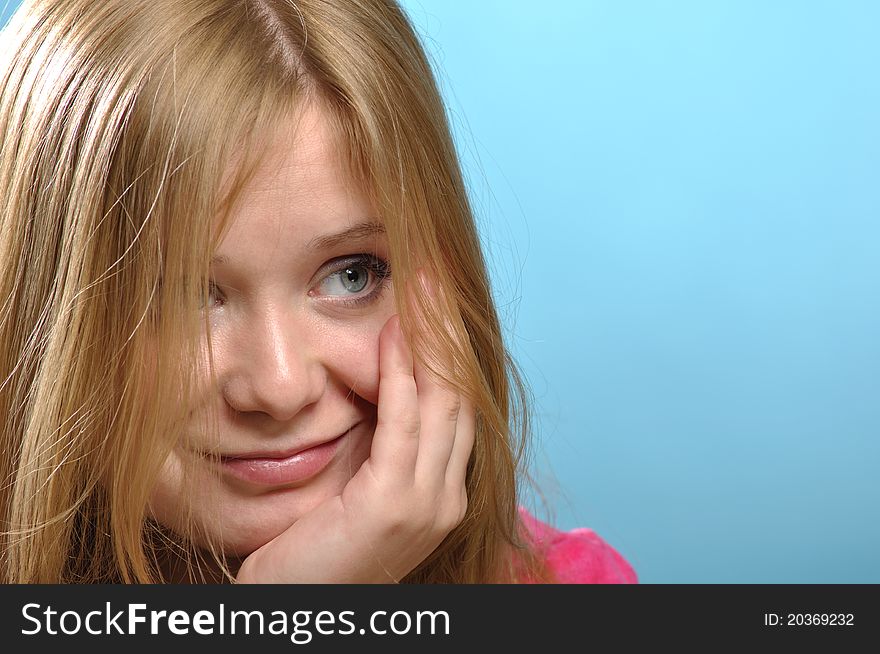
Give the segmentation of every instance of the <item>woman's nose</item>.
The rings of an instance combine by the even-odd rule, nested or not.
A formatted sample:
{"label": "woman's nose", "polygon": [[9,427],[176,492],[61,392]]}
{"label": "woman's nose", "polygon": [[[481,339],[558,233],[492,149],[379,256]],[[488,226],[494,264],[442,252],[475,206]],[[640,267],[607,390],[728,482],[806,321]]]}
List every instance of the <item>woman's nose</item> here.
{"label": "woman's nose", "polygon": [[232,357],[234,364],[224,386],[224,393],[230,406],[240,412],[263,412],[277,421],[290,420],[301,411],[318,400],[323,392],[326,380],[315,345],[311,340],[308,325],[299,320],[289,310],[272,310],[242,325],[242,332],[235,341],[234,351],[227,351],[224,355]]}

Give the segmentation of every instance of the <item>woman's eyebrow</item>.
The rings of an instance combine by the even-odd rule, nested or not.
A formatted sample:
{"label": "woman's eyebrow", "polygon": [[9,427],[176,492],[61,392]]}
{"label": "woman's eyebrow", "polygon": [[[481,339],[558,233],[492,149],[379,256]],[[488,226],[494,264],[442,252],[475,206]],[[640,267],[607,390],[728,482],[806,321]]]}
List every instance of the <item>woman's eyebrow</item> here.
{"label": "woman's eyebrow", "polygon": [[[330,249],[351,240],[360,240],[385,234],[385,226],[377,220],[368,220],[336,233],[315,237],[307,243],[306,248],[313,251],[318,251]],[[230,261],[226,255],[214,255],[211,260],[211,266],[224,265]]]}
{"label": "woman's eyebrow", "polygon": [[385,229],[383,224],[376,220],[369,220],[357,224],[340,232],[313,238],[307,244],[307,249],[316,251],[321,250],[331,249],[350,240],[358,240],[367,238],[371,236],[377,236],[385,233]]}

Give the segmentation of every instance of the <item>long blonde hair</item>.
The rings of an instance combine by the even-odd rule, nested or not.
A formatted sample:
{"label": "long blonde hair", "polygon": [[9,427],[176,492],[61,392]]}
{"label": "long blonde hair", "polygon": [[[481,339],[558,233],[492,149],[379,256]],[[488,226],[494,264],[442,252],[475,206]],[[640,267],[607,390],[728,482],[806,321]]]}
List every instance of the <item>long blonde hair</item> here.
{"label": "long blonde hair", "polygon": [[[148,517],[149,496],[159,470],[175,443],[195,390],[199,337],[205,327],[195,306],[206,289],[210,257],[225,228],[224,217],[253,170],[270,130],[305,101],[319,100],[332,118],[352,173],[362,180],[385,225],[394,273],[396,300],[404,330],[412,336],[414,320],[400,294],[417,267],[430,268],[440,293],[433,303],[420,298],[428,324],[454,326],[420,335],[432,350],[446,353],[455,361],[456,379],[446,379],[474,401],[478,415],[477,436],[467,476],[467,517],[404,582],[476,583],[550,579],[540,556],[528,545],[516,508],[526,476],[529,395],[503,340],[473,217],[443,106],[429,63],[407,18],[393,0],[26,0],[3,33],[0,91],[0,455],[1,582],[161,582],[161,552],[192,549],[193,533],[170,535]],[[223,179],[231,161],[238,163],[234,180]]]}

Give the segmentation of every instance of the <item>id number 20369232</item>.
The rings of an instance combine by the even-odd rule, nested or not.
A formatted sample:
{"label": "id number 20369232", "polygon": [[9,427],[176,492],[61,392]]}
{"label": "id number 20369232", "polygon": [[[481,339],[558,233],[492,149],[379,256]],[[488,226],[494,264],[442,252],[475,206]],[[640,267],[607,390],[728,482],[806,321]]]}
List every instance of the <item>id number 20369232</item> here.
{"label": "id number 20369232", "polygon": [[769,627],[788,626],[820,626],[839,627],[854,626],[854,614],[850,613],[764,613],[764,625]]}

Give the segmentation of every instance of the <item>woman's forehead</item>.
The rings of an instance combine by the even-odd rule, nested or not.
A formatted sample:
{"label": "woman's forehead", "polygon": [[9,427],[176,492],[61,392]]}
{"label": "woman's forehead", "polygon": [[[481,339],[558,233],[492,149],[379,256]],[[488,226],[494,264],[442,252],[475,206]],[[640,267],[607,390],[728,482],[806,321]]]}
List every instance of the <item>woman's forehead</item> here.
{"label": "woman's forehead", "polygon": [[371,204],[364,184],[351,174],[340,139],[326,110],[316,103],[309,103],[294,115],[282,121],[272,132],[260,135],[266,146],[257,156],[253,170],[231,205],[225,242],[252,230],[275,233],[277,237],[302,241],[328,238],[328,234],[338,233],[359,226],[351,235],[362,235],[365,230],[375,235],[383,232],[382,222]]}
{"label": "woman's forehead", "polygon": [[291,181],[309,184],[314,177],[323,177],[330,173],[343,178],[349,175],[343,155],[343,145],[327,109],[317,102],[308,102],[291,114],[282,118],[266,132],[258,135],[256,142],[261,144],[251,190],[265,190],[279,187],[290,188]]}

